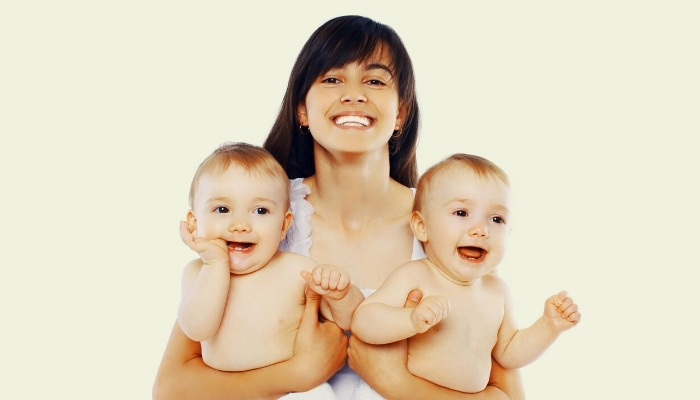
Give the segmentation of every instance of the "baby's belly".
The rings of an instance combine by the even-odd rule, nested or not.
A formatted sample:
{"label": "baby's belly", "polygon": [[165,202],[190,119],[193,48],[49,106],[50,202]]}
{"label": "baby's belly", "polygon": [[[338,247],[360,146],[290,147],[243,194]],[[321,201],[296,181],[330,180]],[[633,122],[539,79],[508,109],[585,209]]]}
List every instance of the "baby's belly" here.
{"label": "baby's belly", "polygon": [[202,343],[203,358],[206,363],[214,368],[227,371],[240,371],[253,369],[277,363],[291,358],[301,316],[287,314],[276,316],[267,315],[263,318],[229,318],[228,321],[223,321],[219,332],[210,340]]}
{"label": "baby's belly", "polygon": [[408,368],[411,373],[444,387],[463,392],[470,393],[480,392],[486,387],[490,375],[491,363],[491,351],[493,346],[485,343],[480,345],[476,343],[466,344],[464,339],[458,340],[445,338],[438,340],[439,335],[433,335],[433,342],[419,340],[424,335],[417,335],[409,339],[408,360]]}

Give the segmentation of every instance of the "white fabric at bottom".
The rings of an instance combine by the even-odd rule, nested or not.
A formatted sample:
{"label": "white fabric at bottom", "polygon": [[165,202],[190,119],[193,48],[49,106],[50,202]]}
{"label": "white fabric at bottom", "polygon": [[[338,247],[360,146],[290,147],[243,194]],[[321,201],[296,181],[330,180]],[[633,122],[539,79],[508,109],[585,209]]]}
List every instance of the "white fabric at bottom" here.
{"label": "white fabric at bottom", "polygon": [[360,380],[357,387],[356,386],[355,392],[352,397],[352,399],[357,400],[384,400],[384,398],[367,384],[364,380]]}
{"label": "white fabric at bottom", "polygon": [[300,392],[290,393],[280,398],[286,400],[290,399],[301,400],[337,400],[334,392],[329,383],[324,383],[319,386],[309,391],[305,392]]}

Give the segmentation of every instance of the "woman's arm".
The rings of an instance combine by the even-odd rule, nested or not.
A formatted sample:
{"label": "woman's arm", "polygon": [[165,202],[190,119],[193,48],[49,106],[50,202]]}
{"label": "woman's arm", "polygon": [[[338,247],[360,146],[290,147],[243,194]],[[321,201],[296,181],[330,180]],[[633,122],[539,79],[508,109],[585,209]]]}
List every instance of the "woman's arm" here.
{"label": "woman's arm", "polygon": [[347,337],[333,322],[319,323],[317,316],[320,296],[309,290],[306,306],[295,344],[294,355],[289,360],[258,369],[241,372],[223,372],[211,368],[202,362],[200,343],[189,339],[176,322],[173,328],[157,373],[152,394],[153,399],[253,399],[278,398],[289,392],[309,390],[323,383],[344,365],[347,343]]}
{"label": "woman's arm", "polygon": [[519,370],[505,370],[493,360],[489,385],[481,392],[472,394],[460,392],[445,388],[411,374],[407,368],[407,347],[406,340],[384,345],[369,345],[352,336],[350,340],[350,345],[348,349],[349,365],[354,370],[375,390],[384,397],[388,399],[422,399],[431,398],[467,400],[525,400]]}

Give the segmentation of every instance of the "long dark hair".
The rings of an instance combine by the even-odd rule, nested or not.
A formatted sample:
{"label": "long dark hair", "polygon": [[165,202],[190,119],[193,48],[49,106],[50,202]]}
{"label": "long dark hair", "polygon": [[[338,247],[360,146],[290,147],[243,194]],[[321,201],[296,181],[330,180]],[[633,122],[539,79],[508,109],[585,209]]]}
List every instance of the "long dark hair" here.
{"label": "long dark hair", "polygon": [[321,25],[310,37],[302,48],[292,69],[287,87],[278,116],[263,146],[284,166],[289,178],[307,178],[315,173],[313,154],[313,138],[309,135],[302,135],[299,129],[299,122],[297,116],[297,107],[305,98],[311,86],[317,77],[331,69],[342,67],[353,62],[364,62],[374,55],[376,50],[386,46],[391,55],[391,67],[398,83],[399,99],[405,110],[405,116],[400,135],[389,140],[390,164],[390,177],[407,187],[414,187],[417,182],[417,171],[416,150],[419,126],[419,110],[415,90],[415,80],[412,63],[405,46],[396,32],[390,27],[365,17],[352,15],[334,18]]}

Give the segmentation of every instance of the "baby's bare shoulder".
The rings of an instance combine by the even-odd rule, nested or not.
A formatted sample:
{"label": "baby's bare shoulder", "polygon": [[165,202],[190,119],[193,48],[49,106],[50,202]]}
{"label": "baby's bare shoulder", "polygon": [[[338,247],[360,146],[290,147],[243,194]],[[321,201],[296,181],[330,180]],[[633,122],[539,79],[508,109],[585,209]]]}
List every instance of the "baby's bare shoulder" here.
{"label": "baby's bare shoulder", "polygon": [[268,264],[268,266],[273,266],[281,268],[284,268],[295,271],[297,273],[302,270],[307,270],[309,271],[319,264],[312,258],[299,254],[290,252],[278,251]]}
{"label": "baby's bare shoulder", "polygon": [[501,277],[492,273],[488,273],[482,277],[482,280],[485,288],[499,294],[505,294],[508,290],[508,286],[506,281]]}

